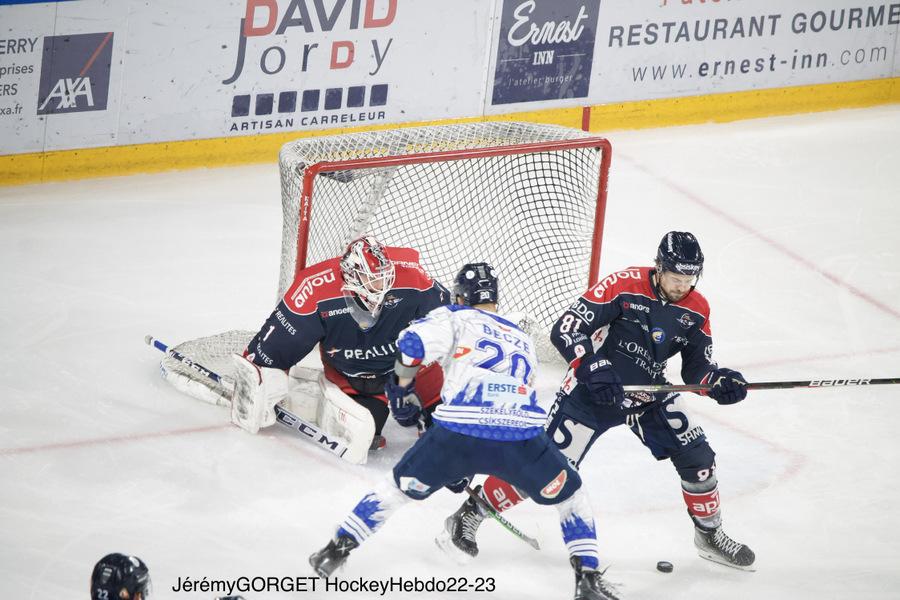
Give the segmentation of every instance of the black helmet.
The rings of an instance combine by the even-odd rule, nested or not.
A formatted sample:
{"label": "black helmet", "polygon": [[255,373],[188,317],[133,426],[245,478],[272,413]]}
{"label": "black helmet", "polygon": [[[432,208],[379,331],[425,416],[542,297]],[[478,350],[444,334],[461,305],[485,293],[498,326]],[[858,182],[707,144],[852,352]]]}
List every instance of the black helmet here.
{"label": "black helmet", "polygon": [[656,262],[658,270],[699,277],[703,268],[704,257],[697,240],[693,234],[686,232],[673,231],[666,234],[661,241],[657,253]]}
{"label": "black helmet", "polygon": [[150,583],[149,571],[146,564],[137,557],[116,553],[105,555],[95,566],[91,578],[91,600],[133,600],[140,592],[142,600],[149,597]]}
{"label": "black helmet", "polygon": [[495,271],[488,263],[472,263],[464,265],[455,278],[452,291],[453,295],[462,297],[465,304],[469,306],[480,304],[498,302],[498,279]]}

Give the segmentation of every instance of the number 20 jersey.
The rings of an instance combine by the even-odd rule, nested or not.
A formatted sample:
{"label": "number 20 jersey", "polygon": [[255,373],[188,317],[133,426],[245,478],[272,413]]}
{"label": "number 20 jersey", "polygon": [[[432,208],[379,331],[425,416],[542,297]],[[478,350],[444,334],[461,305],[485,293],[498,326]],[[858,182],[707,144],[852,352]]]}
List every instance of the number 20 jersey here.
{"label": "number 20 jersey", "polygon": [[[413,322],[401,335],[413,334],[419,337],[424,347],[423,365],[437,361],[444,370],[444,382],[441,393],[442,402],[433,415],[434,422],[445,428],[472,437],[510,441],[528,439],[542,433],[547,414],[537,403],[537,395],[533,386],[537,364],[534,344],[530,336],[512,323],[493,313],[462,305],[452,305],[434,309],[424,318]],[[403,363],[414,362],[421,357],[404,356]]]}

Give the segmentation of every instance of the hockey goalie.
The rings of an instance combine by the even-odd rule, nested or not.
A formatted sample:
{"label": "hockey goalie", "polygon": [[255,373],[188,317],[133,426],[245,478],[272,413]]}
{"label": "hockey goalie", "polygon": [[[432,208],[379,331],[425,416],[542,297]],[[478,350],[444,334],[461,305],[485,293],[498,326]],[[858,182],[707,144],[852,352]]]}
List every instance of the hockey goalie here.
{"label": "hockey goalie", "polygon": [[[449,301],[447,290],[425,273],[415,249],[385,246],[370,236],[353,240],[342,255],[302,269],[261,329],[253,336],[242,355],[233,355],[235,382],[230,415],[235,424],[251,433],[275,423],[275,405],[282,403],[298,416],[343,441],[349,449],[342,458],[355,463],[365,463],[369,451],[385,447],[386,441],[381,432],[390,413],[384,387],[394,368],[397,335],[413,321]],[[436,372],[434,383],[417,389],[424,410],[440,401],[441,378]],[[297,366],[318,344],[323,371]]]}

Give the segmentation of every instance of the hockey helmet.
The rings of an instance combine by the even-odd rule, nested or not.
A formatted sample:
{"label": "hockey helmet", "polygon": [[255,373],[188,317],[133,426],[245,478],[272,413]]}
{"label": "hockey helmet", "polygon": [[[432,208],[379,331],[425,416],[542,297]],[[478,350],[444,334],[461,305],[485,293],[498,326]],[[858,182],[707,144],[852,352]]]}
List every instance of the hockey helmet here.
{"label": "hockey helmet", "polygon": [[146,600],[150,593],[151,584],[147,565],[137,557],[116,553],[111,553],[99,560],[94,567],[91,578],[91,600]]}
{"label": "hockey helmet", "polygon": [[394,282],[395,276],[395,269],[393,264],[387,256],[383,245],[373,237],[365,236],[352,241],[347,247],[340,261],[340,265],[343,278],[343,290],[348,291],[355,295],[371,313],[376,313],[380,308],[381,304]]}
{"label": "hockey helmet", "polygon": [[496,272],[488,263],[472,263],[464,265],[455,278],[452,292],[454,297],[462,297],[465,304],[471,306],[479,304],[490,303],[496,304],[498,300],[498,280]]}
{"label": "hockey helmet", "polygon": [[656,260],[657,270],[699,277],[703,269],[704,256],[694,235],[688,232],[671,231],[664,236],[659,245]]}

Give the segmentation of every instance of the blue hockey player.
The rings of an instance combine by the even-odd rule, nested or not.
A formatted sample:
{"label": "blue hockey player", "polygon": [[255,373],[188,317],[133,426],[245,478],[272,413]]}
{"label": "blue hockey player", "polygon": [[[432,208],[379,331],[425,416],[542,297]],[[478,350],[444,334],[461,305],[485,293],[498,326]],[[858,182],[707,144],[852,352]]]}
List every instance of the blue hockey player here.
{"label": "blue hockey player", "polygon": [[[275,422],[274,405],[288,398],[299,417],[316,423],[328,432],[344,438],[350,448],[348,461],[364,462],[369,448],[383,447],[382,427],[390,413],[384,389],[388,376],[393,373],[397,336],[411,321],[448,302],[449,292],[429,277],[419,263],[418,253],[410,248],[386,247],[372,237],[362,237],[351,242],[342,255],[306,268],[299,273],[270,317],[249,343],[243,356],[234,355],[236,383],[232,406],[232,421],[252,433]],[[288,377],[287,371],[312,351],[318,343],[324,372],[311,387],[303,381]],[[421,394],[425,401],[439,402],[439,382],[430,394]]]}
{"label": "blue hockey player", "polygon": [[[671,231],[661,239],[654,267],[634,267],[609,275],[584,293],[558,320],[551,333],[552,342],[570,366],[551,412],[546,431],[563,454],[579,465],[597,438],[610,428],[626,423],[657,460],[670,459],[678,474],[687,511],[694,525],[694,542],[701,557],[736,568],[752,570],[755,556],[749,547],[732,539],[723,531],[714,455],[701,426],[691,417],[682,397],[677,394],[624,392],[622,385],[665,384],[666,362],[678,353],[682,361],[681,375],[685,383],[709,383],[713,386],[708,395],[721,404],[733,404],[746,398],[746,383],[742,374],[714,363],[708,301],[694,288],[703,270],[704,255],[692,233]],[[489,477],[479,492],[498,512],[509,508],[531,495],[512,482]],[[475,502],[467,501],[450,519],[470,523],[456,547],[474,556],[478,551],[474,535],[485,514]]]}
{"label": "blue hockey player", "polygon": [[576,575],[576,599],[616,600],[615,592],[599,570],[598,549],[592,512],[578,474],[544,432],[546,413],[538,404],[534,384],[537,362],[532,338],[512,323],[496,314],[498,294],[496,273],[486,263],[466,264],[456,277],[453,292],[455,304],[437,309],[402,332],[398,341],[399,357],[395,369],[398,380],[386,386],[392,409],[405,420],[419,411],[413,397],[420,367],[433,362],[441,365],[444,373],[442,401],[433,413],[433,424],[395,466],[392,473],[384,482],[362,498],[338,527],[333,539],[322,549],[310,556],[310,563],[319,575],[326,578],[346,562],[349,553],[380,528],[397,509],[411,500],[423,500],[444,486],[461,492],[475,474],[492,474],[513,483],[541,504],[557,506],[562,532]]}

